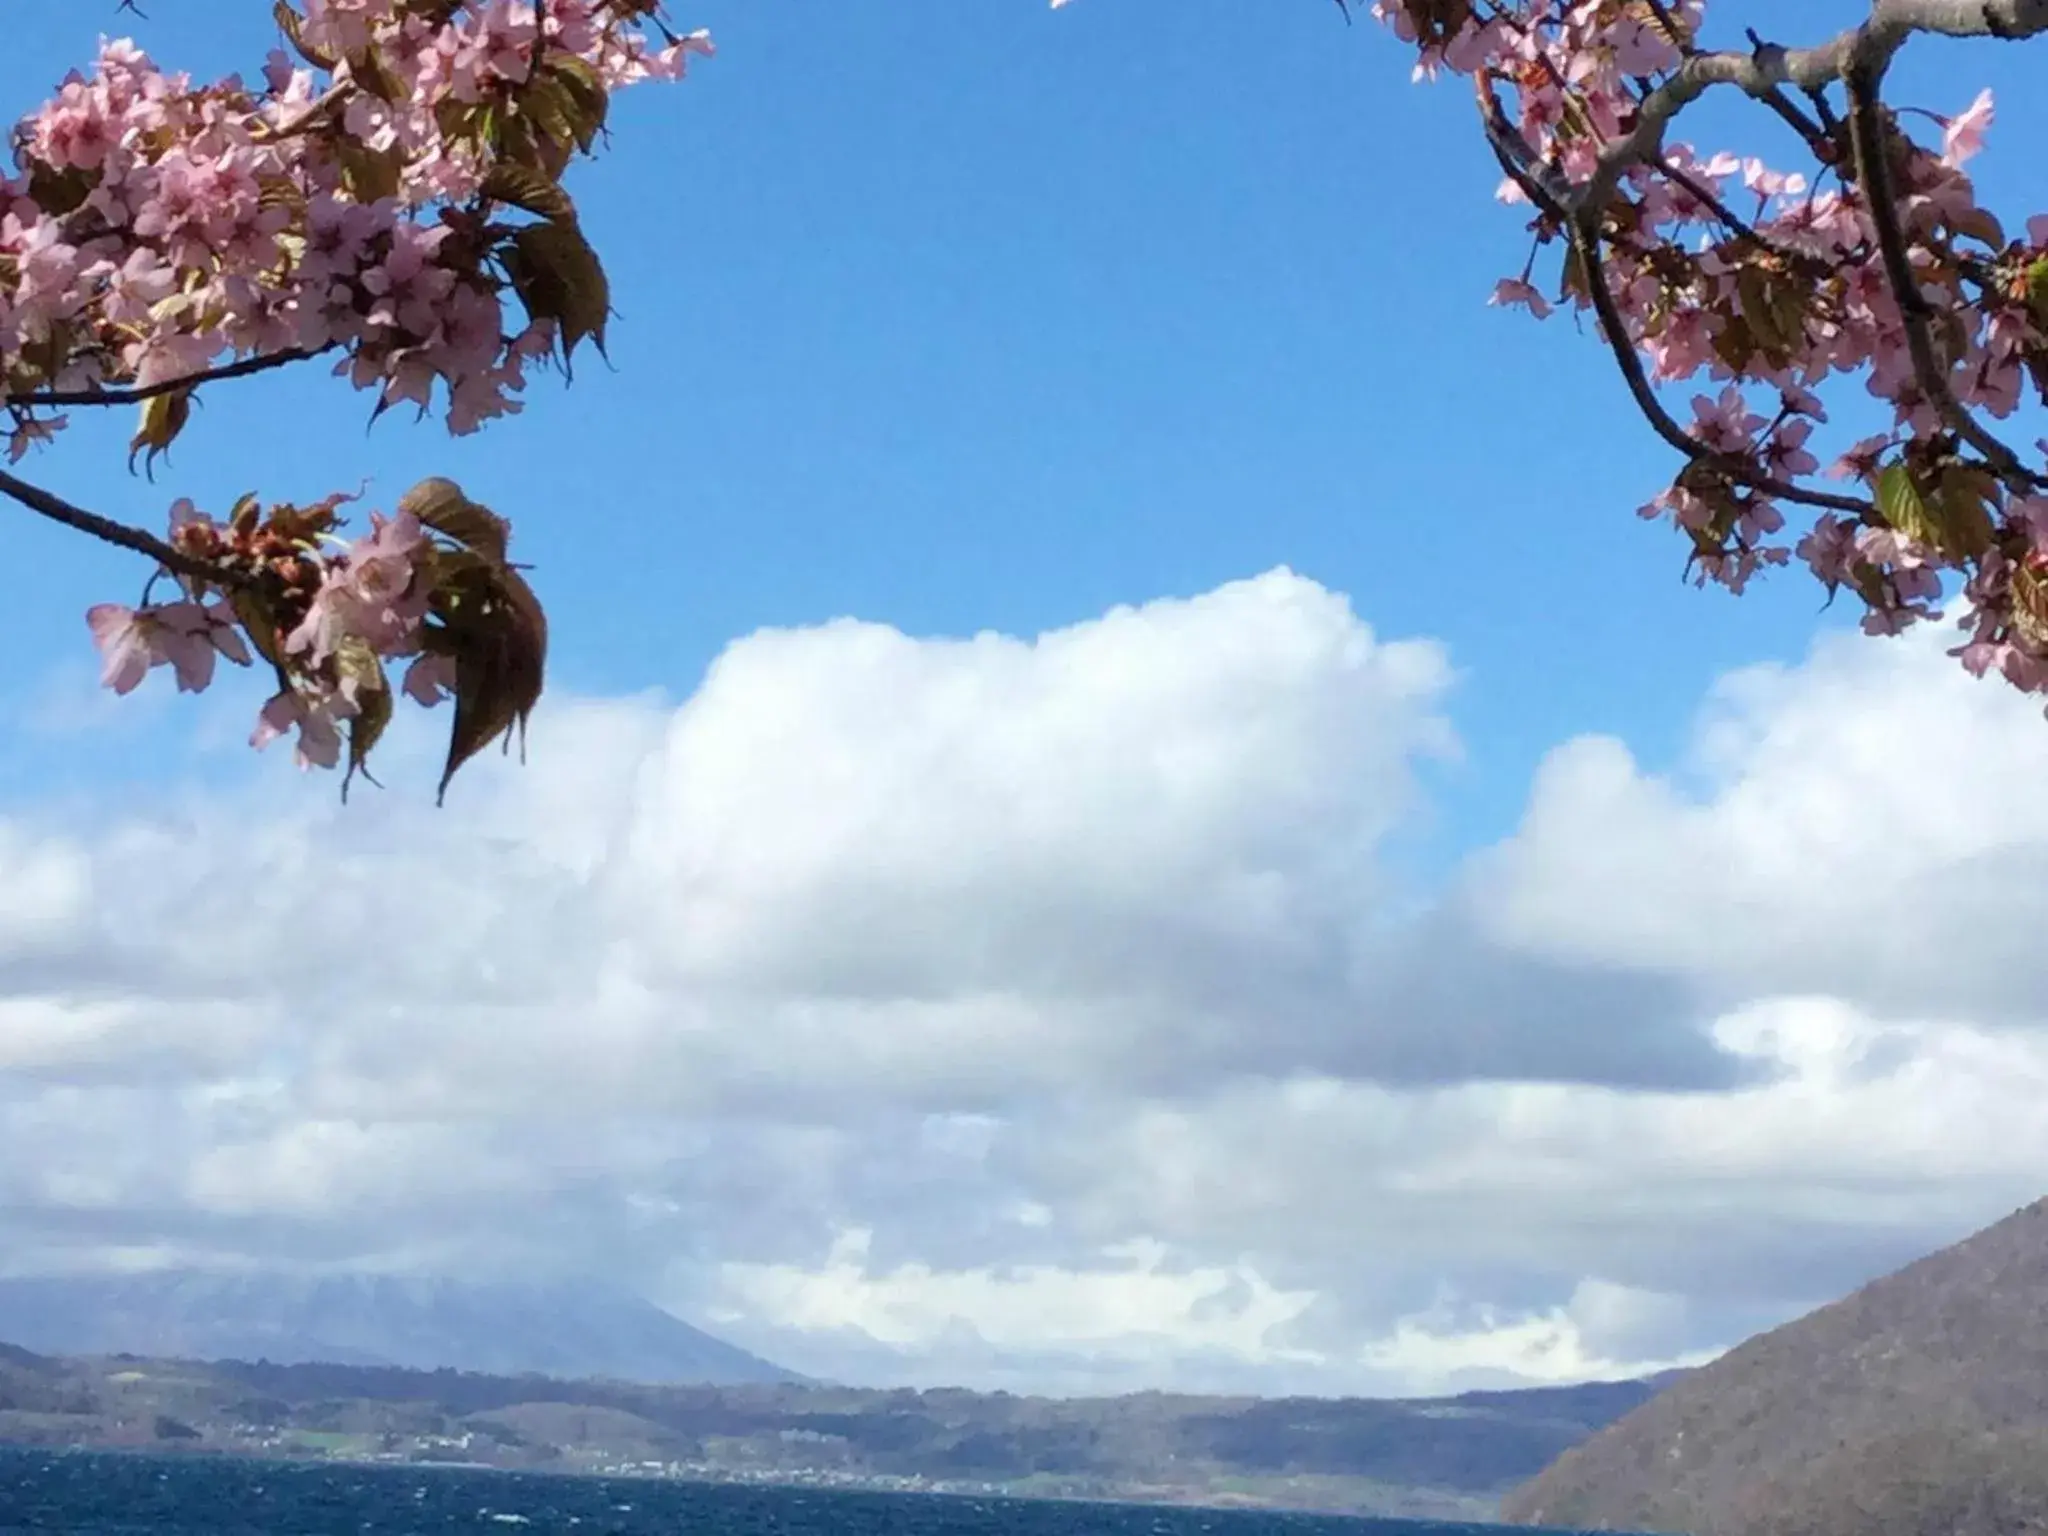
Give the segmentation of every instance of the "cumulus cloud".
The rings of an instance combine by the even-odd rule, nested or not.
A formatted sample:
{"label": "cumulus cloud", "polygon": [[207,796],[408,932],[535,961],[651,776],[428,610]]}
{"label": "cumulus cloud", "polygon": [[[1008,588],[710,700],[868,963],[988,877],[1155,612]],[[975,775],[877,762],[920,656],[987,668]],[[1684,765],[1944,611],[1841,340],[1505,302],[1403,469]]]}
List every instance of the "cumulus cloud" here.
{"label": "cumulus cloud", "polygon": [[2048,1013],[2048,982],[2032,935],[2048,916],[2048,803],[2035,790],[2048,750],[2039,712],[2003,688],[1959,676],[1935,632],[1881,645],[1847,635],[1823,640],[1802,665],[1754,667],[1727,677],[1705,705],[1687,759],[1670,773],[1645,769],[1613,738],[1577,739],[1554,752],[1538,774],[1523,827],[1483,865],[1482,900],[1489,932],[1523,952],[1684,976],[1721,999],[1801,992],[1847,997],[1880,1010],[1961,1008],[1974,1016],[2030,1023]]}
{"label": "cumulus cloud", "polygon": [[550,702],[526,767],[484,766],[439,816],[400,789],[337,809],[300,782],[206,795],[125,819],[0,816],[0,1250],[13,1267],[284,1260],[467,1270],[596,1265],[802,1370],[870,1379],[1032,1387],[1410,1391],[1632,1372],[1699,1356],[2033,1197],[2048,1052],[2030,918],[2048,899],[2028,796],[2048,726],[1918,644],[1825,643],[1802,665],[1739,673],[1707,701],[1689,760],[1658,772],[1610,740],[1566,742],[1541,769],[1520,828],[1431,894],[1400,887],[1387,852],[1426,807],[1432,769],[1453,753],[1454,672],[1440,644],[1379,638],[1338,594],[1282,571],[1028,638],[921,639],[853,620],[738,639],[688,698]]}

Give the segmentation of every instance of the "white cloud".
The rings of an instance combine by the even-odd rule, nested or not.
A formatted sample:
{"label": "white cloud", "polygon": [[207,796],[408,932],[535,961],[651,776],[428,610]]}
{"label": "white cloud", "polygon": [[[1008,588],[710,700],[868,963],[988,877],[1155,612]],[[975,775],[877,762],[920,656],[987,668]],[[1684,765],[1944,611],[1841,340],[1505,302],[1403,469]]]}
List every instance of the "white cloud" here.
{"label": "white cloud", "polygon": [[961,1329],[999,1350],[1029,1351],[1055,1339],[1063,1346],[1140,1360],[1178,1353],[1220,1353],[1243,1361],[1287,1363],[1301,1357],[1276,1339],[1315,1299],[1308,1293],[1279,1291],[1245,1264],[1174,1270],[1162,1245],[1143,1239],[1110,1246],[1086,1269],[1036,1264],[945,1271],[914,1261],[877,1274],[869,1264],[872,1233],[856,1230],[839,1234],[822,1266],[728,1264],[720,1271],[720,1283],[742,1306],[741,1316],[770,1316],[783,1328],[809,1333],[849,1330],[898,1349],[930,1349]]}
{"label": "white cloud", "polygon": [[[1381,854],[1423,808],[1426,766],[1453,750],[1442,648],[1377,639],[1337,595],[1280,572],[1032,639],[919,640],[852,621],[738,640],[689,700],[556,701],[544,709],[527,768],[482,763],[440,815],[403,788],[340,809],[294,778],[113,821],[0,821],[0,1245],[13,1265],[287,1256],[316,1263],[604,1265],[803,1369],[977,1385],[1402,1390],[1631,1371],[1719,1346],[2039,1194],[2048,1009],[2031,933],[2048,906],[2038,781],[2048,729],[2026,705],[1970,683],[1922,644],[1825,643],[1801,666],[1738,674],[1710,701],[1690,760],[1658,774],[1612,741],[1567,742],[1544,765],[1522,825],[1420,915]],[[395,785],[431,778],[424,731],[386,764]]]}
{"label": "white cloud", "polygon": [[1684,975],[1728,999],[1797,991],[1844,996],[1881,1008],[1961,1005],[2006,1016],[2048,1017],[2048,978],[2031,935],[2048,915],[2048,801],[2037,789],[2048,762],[2048,734],[2038,709],[2001,684],[1974,682],[1943,654],[1940,633],[1884,643],[1843,635],[1820,643],[1801,667],[1760,667],[1731,675],[1710,699],[1682,773],[1645,771],[1619,741],[1588,737],[1560,747],[1541,768],[1521,831],[1482,866],[1475,884],[1491,934],[1525,951]]}
{"label": "white cloud", "polygon": [[57,840],[35,837],[24,828],[0,820],[0,955],[33,951],[56,940],[83,920],[89,899],[90,873],[80,851]]}
{"label": "white cloud", "polygon": [[639,773],[619,891],[655,968],[690,984],[860,1000],[1010,992],[1059,997],[1141,993],[1181,1000],[1216,972],[1309,965],[1374,896],[1374,849],[1411,805],[1416,757],[1451,746],[1438,706],[1450,677],[1435,644],[1378,642],[1340,598],[1283,571],[1186,601],[1154,603],[1025,642],[989,634],[962,641],[916,641],[881,626],[850,623],[756,636],[730,649],[675,718]]}
{"label": "white cloud", "polygon": [[[1363,1361],[1395,1381],[1466,1387],[1629,1379],[1704,1363],[1715,1350],[1654,1353],[1683,1329],[1686,1308],[1680,1299],[1595,1280],[1581,1281],[1565,1303],[1539,1312],[1514,1314],[1486,1305],[1465,1309],[1448,1302],[1396,1321],[1390,1333],[1366,1345]],[[1630,1350],[1625,1342],[1632,1338],[1650,1342],[1650,1351]]]}

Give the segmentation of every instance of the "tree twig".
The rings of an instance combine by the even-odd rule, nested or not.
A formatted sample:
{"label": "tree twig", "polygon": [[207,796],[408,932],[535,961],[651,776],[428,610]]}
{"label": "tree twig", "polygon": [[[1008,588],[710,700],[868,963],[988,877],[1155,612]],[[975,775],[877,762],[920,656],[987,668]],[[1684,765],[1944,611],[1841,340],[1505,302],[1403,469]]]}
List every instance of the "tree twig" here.
{"label": "tree twig", "polygon": [[1738,215],[1705,183],[1671,162],[1659,159],[1654,166],[1716,216],[1733,233],[1752,242],[1758,247],[1789,262],[1803,265],[1810,259],[1778,243]]}
{"label": "tree twig", "polygon": [[175,573],[218,586],[249,588],[256,585],[253,577],[187,554],[152,534],[78,507],[42,489],[0,469],[0,494],[51,520],[114,545],[148,557]]}
{"label": "tree twig", "polygon": [[1812,490],[1761,472],[1745,459],[1713,449],[1676,422],[1657,397],[1608,286],[1599,233],[1584,216],[1572,225],[1574,251],[1578,251],[1597,320],[1637,405],[1660,437],[1693,461],[1704,463],[1734,482],[1784,501],[1862,516],[1873,508],[1865,499]]}
{"label": "tree twig", "polygon": [[1657,435],[1692,462],[1707,464],[1734,483],[1784,501],[1863,516],[1873,509],[1868,500],[1808,489],[1763,472],[1746,459],[1714,450],[1679,424],[1659,400],[1608,286],[1600,230],[1595,214],[1567,209],[1555,188],[1517,162],[1529,151],[1526,142],[1506,119],[1497,97],[1482,83],[1480,93],[1489,144],[1503,170],[1518,183],[1536,206],[1564,228],[1579,259],[1602,336],[1607,342],[1633,399]]}
{"label": "tree twig", "polygon": [[0,396],[0,404],[33,408],[137,405],[157,397],[214,382],[243,377],[317,357],[339,343],[317,349],[292,349],[247,357],[228,364],[144,386],[122,386],[42,391],[18,397]]}

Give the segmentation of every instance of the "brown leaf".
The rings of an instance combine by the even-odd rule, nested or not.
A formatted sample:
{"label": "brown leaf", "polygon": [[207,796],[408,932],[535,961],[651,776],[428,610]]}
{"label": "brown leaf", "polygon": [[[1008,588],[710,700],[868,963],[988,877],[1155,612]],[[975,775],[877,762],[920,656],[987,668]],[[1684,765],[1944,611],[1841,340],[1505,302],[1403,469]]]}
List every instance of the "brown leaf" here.
{"label": "brown leaf", "polygon": [[519,97],[519,109],[542,130],[558,149],[567,150],[579,146],[581,141],[580,114],[576,100],[551,71],[542,71],[534,76]]}
{"label": "brown leaf", "polygon": [[522,227],[501,253],[515,290],[532,318],[552,320],[559,326],[563,360],[567,363],[578,343],[589,337],[603,354],[605,325],[610,311],[608,281],[596,253],[575,225],[553,222]]}
{"label": "brown leaf", "polygon": [[1683,47],[1691,42],[1691,32],[1684,21],[1672,7],[1651,4],[1648,0],[1630,0],[1623,10],[1630,19],[1654,30],[1675,45]]}
{"label": "brown leaf", "polygon": [[1746,320],[1739,313],[1729,316],[1710,339],[1710,345],[1719,359],[1737,374],[1747,371],[1749,361],[1759,350],[1759,346]]}
{"label": "brown leaf", "polygon": [[273,9],[273,15],[286,40],[305,61],[322,70],[332,71],[338,62],[335,56],[313,48],[303,39],[303,20],[286,0],[278,0]]}
{"label": "brown leaf", "polygon": [[1995,216],[1986,209],[1973,206],[1950,219],[1950,227],[1958,235],[1976,237],[1994,250],[2003,250],[2007,244],[2003,227]]}
{"label": "brown leaf", "polygon": [[2037,650],[2048,650],[2048,577],[2030,567],[2023,565],[2014,571],[2011,580],[2013,630],[2030,646]]}
{"label": "brown leaf", "polygon": [[523,743],[525,725],[543,690],[547,633],[546,618],[536,596],[517,572],[501,567],[483,573],[487,584],[473,603],[456,605],[460,620],[448,624],[445,631],[455,662],[455,705],[449,752],[437,794],[440,801],[457,770],[492,740],[519,732]]}
{"label": "brown leaf", "polygon": [[469,499],[454,481],[434,476],[415,485],[399,499],[398,510],[413,514],[423,525],[486,557],[493,565],[502,566],[507,558],[509,524],[484,506]]}
{"label": "brown leaf", "polygon": [[1777,327],[1777,319],[1766,277],[1754,265],[1744,264],[1736,273],[1736,289],[1740,311],[1751,336],[1767,354],[1782,354],[1786,344]]}
{"label": "brown leaf", "polygon": [[610,101],[608,93],[594,68],[585,60],[572,54],[554,58],[547,71],[557,78],[573,105],[578,147],[587,154],[607,122]]}
{"label": "brown leaf", "polygon": [[1782,279],[1772,286],[1770,305],[1777,332],[1784,342],[1787,357],[1805,345],[1808,310],[1804,287]]}
{"label": "brown leaf", "polygon": [[434,108],[436,123],[443,137],[452,141],[463,142],[475,141],[480,148],[489,142],[488,126],[489,108],[481,104],[466,103],[445,96]]}
{"label": "brown leaf", "polygon": [[1423,44],[1440,45],[1454,39],[1463,29],[1473,10],[1472,0],[1418,0],[1406,9],[1415,24],[1419,39]]}
{"label": "brown leaf", "polygon": [[305,190],[298,182],[286,175],[259,176],[259,206],[266,210],[280,208],[296,213],[303,213],[306,203]]}
{"label": "brown leaf", "polygon": [[397,103],[407,95],[407,88],[383,58],[378,48],[372,45],[360,55],[349,58],[347,62],[351,78],[362,88],[386,103]]}
{"label": "brown leaf", "polygon": [[481,195],[553,220],[574,221],[574,205],[568,194],[556,183],[532,168],[507,161],[499,161],[487,172],[480,186]]}
{"label": "brown leaf", "polygon": [[340,170],[344,187],[358,201],[368,203],[395,196],[400,189],[403,158],[396,150],[374,150],[347,135],[339,135],[329,141]]}
{"label": "brown leaf", "polygon": [[29,199],[46,213],[60,217],[75,211],[85,203],[102,179],[100,171],[70,167],[60,170],[40,160],[27,161]]}
{"label": "brown leaf", "polygon": [[239,587],[230,592],[230,601],[237,617],[258,654],[274,668],[283,668],[283,654],[277,620],[266,599],[252,589]]}
{"label": "brown leaf", "polygon": [[367,758],[389,724],[394,708],[388,680],[379,657],[362,638],[350,635],[336,650],[334,659],[337,672],[352,695],[358,711],[348,722],[349,760],[341,788],[344,800],[350,783],[359,772],[368,777],[365,767]]}

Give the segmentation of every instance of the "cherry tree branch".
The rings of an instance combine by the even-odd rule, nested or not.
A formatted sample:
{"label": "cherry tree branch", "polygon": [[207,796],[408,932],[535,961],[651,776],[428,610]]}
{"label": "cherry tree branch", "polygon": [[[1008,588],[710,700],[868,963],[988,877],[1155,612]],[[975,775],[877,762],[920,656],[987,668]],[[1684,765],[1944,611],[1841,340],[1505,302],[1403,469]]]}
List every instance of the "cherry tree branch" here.
{"label": "cherry tree branch", "polygon": [[1588,292],[1599,326],[1636,404],[1657,435],[1691,461],[1707,464],[1733,482],[1785,501],[1861,516],[1874,509],[1869,500],[1814,490],[1763,473],[1747,460],[1709,448],[1672,417],[1655,392],[1607,283],[1600,216],[1589,210],[1568,208],[1556,177],[1537,174],[1548,169],[1507,117],[1489,83],[1482,78],[1477,86],[1488,142],[1501,166],[1538,208],[1565,229],[1581,262]]}
{"label": "cherry tree branch", "polygon": [[2029,491],[2042,480],[2024,466],[2012,449],[1990,432],[1954,395],[1947,369],[1935,353],[1930,325],[1931,309],[1914,274],[1906,240],[1898,218],[1890,170],[1886,128],[1880,96],[1883,64],[1855,62],[1844,72],[1850,107],[1849,125],[1856,161],[1856,174],[1876,236],[1887,281],[1899,310],[1916,381],[1923,395],[1953,432],[1981,452],[1999,478],[2018,491]]}
{"label": "cherry tree branch", "polygon": [[1762,473],[1743,457],[1714,451],[1678,423],[1658,399],[1608,285],[1600,234],[1583,216],[1572,225],[1573,246],[1580,256],[1600,331],[1607,342],[1635,402],[1657,434],[1680,453],[1725,475],[1729,480],[1779,500],[1861,516],[1873,510],[1869,500],[1814,490]]}
{"label": "cherry tree branch", "polygon": [[111,544],[147,556],[173,572],[219,586],[246,587],[255,585],[253,578],[187,554],[154,535],[78,507],[0,469],[0,494],[48,519]]}
{"label": "cherry tree branch", "polygon": [[1736,85],[1760,100],[1784,104],[1783,91],[1787,86],[1810,94],[1845,76],[1853,66],[1882,72],[1898,49],[1915,33],[1957,37],[1993,37],[2015,41],[2048,31],[2048,0],[1872,0],[1869,18],[1819,46],[1796,50],[1765,43],[1750,53],[1727,51],[1692,54],[1642,101],[1633,129],[1603,152],[1594,172],[1574,195],[1574,206],[1604,208],[1628,166],[1661,157],[1667,125],[1687,106],[1716,85]]}
{"label": "cherry tree branch", "polygon": [[338,345],[334,343],[318,349],[294,349],[251,356],[221,366],[142,386],[93,387],[69,390],[47,390],[16,397],[0,397],[0,405],[30,407],[63,407],[116,406],[142,403],[157,397],[215,382],[244,377],[316,357]]}

